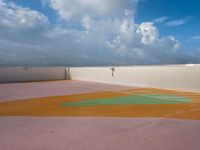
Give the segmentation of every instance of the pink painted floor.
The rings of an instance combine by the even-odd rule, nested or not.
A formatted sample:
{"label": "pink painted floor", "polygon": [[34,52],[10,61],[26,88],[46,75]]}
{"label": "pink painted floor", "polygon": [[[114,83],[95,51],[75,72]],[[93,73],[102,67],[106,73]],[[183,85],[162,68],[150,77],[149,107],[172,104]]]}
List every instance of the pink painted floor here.
{"label": "pink painted floor", "polygon": [[170,119],[141,118],[143,119],[125,118],[75,118],[53,117],[49,118],[29,117],[0,117],[0,149],[3,150],[200,150],[200,121],[178,120]]}
{"label": "pink painted floor", "polygon": [[[155,118],[105,118],[101,117],[97,118],[93,117],[0,117],[0,150],[200,150],[200,121],[196,120],[182,120]],[[80,81],[69,81],[65,82],[60,81],[56,82],[45,82],[23,83],[0,84],[0,102],[32,98],[67,95],[83,93],[87,93],[107,91],[114,91],[132,89],[138,87],[132,87],[97,83]]]}
{"label": "pink painted floor", "polygon": [[45,97],[54,96],[58,96],[75,94],[88,93],[96,92],[109,91],[113,91],[130,89],[137,88],[135,87],[126,86],[107,84],[100,83],[81,81],[60,81],[56,82],[42,82],[22,83],[16,83],[0,84],[0,102],[7,101],[17,100],[33,98]]}

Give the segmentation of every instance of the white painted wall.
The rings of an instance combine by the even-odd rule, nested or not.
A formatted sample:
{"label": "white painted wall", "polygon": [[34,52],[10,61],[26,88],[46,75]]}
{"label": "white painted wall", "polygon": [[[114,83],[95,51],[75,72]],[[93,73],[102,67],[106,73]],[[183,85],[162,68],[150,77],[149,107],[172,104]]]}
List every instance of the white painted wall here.
{"label": "white painted wall", "polygon": [[200,65],[163,65],[158,66],[144,66],[122,67],[115,67],[115,75],[116,76],[112,77],[111,72],[112,74],[111,67],[85,67],[77,68],[75,67],[70,69],[72,79],[81,80],[100,82],[110,83],[115,84],[129,85],[134,86],[147,87],[167,89],[170,89],[183,91],[200,92]]}
{"label": "white painted wall", "polygon": [[57,80],[64,80],[66,77],[66,68],[64,67],[0,67],[0,83],[17,82],[37,81]]}
{"label": "white painted wall", "polygon": [[166,65],[162,66],[144,66],[122,67],[115,67],[115,74],[113,78],[112,75],[111,67],[77,67],[70,68],[70,75],[68,74],[69,70],[64,67],[0,67],[0,83],[16,82],[37,81],[59,80],[63,80],[67,77],[72,79],[79,80],[91,81],[108,83],[115,84],[129,85],[134,86],[147,87],[167,89],[172,89],[176,90],[185,91],[200,92],[200,65],[172,65],[168,66]]}

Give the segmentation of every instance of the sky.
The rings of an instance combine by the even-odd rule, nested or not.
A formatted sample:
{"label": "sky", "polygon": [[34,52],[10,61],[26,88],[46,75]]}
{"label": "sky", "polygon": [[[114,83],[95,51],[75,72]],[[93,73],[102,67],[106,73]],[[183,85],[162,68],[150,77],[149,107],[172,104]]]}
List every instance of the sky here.
{"label": "sky", "polygon": [[123,65],[141,65],[164,64],[193,64],[200,63],[200,1],[198,0],[106,0],[0,0],[0,66],[100,66]]}

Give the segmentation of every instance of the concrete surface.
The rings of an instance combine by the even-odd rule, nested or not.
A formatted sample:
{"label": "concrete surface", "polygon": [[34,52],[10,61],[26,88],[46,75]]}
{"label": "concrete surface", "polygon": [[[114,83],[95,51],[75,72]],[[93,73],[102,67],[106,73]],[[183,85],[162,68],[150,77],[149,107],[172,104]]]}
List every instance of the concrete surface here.
{"label": "concrete surface", "polygon": [[200,94],[200,79],[199,81],[200,73],[200,65],[161,65],[155,66],[157,65],[153,66],[139,66],[125,67],[127,66],[121,67],[114,67],[115,69],[114,76],[112,76],[112,72],[111,67],[78,67],[70,68],[71,75],[72,79],[90,81],[109,83],[115,84],[128,85],[142,87],[154,88],[167,89],[182,91],[199,92]]}
{"label": "concrete surface", "polygon": [[57,80],[65,80],[67,77],[67,71],[66,67],[0,67],[0,83],[18,82],[36,81],[40,81]]}
{"label": "concrete surface", "polygon": [[130,89],[134,89],[135,87],[116,85],[108,84],[104,84],[92,82],[76,81],[67,81],[63,80],[65,81],[42,82],[36,82],[22,83],[18,83],[0,84],[0,102],[7,101],[27,99],[34,98],[46,97],[55,96],[59,96],[76,94],[87,93],[97,92],[108,91],[125,90]]}
{"label": "concrete surface", "polygon": [[2,150],[74,150],[144,150],[199,150],[200,146],[200,121],[195,121],[155,118],[142,118],[138,119],[134,118],[100,118],[86,117],[82,118],[76,117],[77,118],[53,117],[12,117],[0,117],[0,146]]}

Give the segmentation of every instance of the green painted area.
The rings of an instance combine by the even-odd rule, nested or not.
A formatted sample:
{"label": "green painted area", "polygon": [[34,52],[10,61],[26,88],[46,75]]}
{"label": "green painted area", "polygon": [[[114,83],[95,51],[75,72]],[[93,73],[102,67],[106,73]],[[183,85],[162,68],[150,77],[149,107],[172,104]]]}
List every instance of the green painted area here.
{"label": "green painted area", "polygon": [[184,103],[191,102],[191,100],[183,97],[179,97],[174,95],[170,95],[154,94],[141,94],[137,95],[133,95],[116,97],[108,98],[101,98],[89,100],[85,100],[77,102],[67,102],[62,105],[67,106],[88,106],[105,105],[118,105],[135,104],[171,104]]}

